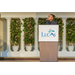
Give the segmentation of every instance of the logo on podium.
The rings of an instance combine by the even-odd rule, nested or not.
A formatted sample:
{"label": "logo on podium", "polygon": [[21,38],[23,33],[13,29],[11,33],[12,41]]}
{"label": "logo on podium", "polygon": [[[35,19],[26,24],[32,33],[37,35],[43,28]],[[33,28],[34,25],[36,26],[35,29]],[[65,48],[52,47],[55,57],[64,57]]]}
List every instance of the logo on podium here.
{"label": "logo on podium", "polygon": [[59,25],[39,25],[39,41],[58,41],[58,35],[59,37],[58,33],[59,29]]}
{"label": "logo on podium", "polygon": [[55,37],[56,35],[55,30],[49,29],[48,33],[41,32],[41,37],[48,37],[52,36]]}

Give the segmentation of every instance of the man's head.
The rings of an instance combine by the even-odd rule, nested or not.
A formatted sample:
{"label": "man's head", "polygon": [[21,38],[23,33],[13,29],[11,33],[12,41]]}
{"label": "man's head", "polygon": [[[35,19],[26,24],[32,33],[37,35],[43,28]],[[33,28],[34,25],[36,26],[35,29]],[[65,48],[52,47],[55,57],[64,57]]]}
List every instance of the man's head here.
{"label": "man's head", "polygon": [[48,20],[51,21],[53,20],[54,16],[55,15],[51,14],[48,16]]}

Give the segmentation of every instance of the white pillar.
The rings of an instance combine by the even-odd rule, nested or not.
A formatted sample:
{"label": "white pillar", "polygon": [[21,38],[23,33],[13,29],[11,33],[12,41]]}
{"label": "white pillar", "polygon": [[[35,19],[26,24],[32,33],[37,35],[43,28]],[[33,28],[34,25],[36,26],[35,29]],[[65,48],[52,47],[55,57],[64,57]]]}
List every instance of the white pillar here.
{"label": "white pillar", "polygon": [[63,31],[63,36],[62,47],[62,51],[67,51],[66,48],[66,18],[62,18],[63,20],[64,25],[63,28],[64,26]]}
{"label": "white pillar", "polygon": [[22,24],[21,27],[21,32],[22,30],[21,37],[21,50],[19,51],[25,51],[24,48],[24,40],[23,42],[24,38],[24,33],[23,28],[24,30],[23,23],[24,23],[22,19],[23,19],[25,18],[20,18]]}
{"label": "white pillar", "polygon": [[35,33],[34,31],[35,35],[35,46],[34,44],[35,48],[34,50],[38,50],[38,39],[37,32],[38,34],[37,30],[38,22],[38,18],[35,18],[36,25],[35,26]]}
{"label": "white pillar", "polygon": [[7,20],[7,50],[10,50],[10,18],[6,18]]}

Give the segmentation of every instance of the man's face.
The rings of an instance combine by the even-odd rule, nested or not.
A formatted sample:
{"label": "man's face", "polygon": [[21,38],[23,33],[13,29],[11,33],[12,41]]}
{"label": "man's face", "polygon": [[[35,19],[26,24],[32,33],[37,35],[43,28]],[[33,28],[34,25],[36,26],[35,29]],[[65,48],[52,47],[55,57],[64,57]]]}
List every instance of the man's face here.
{"label": "man's face", "polygon": [[48,20],[51,20],[49,21],[53,20],[53,16],[51,15],[49,15],[48,18]]}

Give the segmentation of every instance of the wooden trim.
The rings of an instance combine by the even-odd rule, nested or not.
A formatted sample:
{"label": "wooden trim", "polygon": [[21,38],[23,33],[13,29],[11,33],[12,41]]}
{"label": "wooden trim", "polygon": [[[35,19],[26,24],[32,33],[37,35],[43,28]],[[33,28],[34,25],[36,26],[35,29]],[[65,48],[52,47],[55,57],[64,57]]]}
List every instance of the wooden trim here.
{"label": "wooden trim", "polygon": [[6,58],[2,57],[1,56],[0,60],[40,60],[40,58],[21,58],[19,57],[20,58],[14,57],[9,57],[11,58],[5,57]]}
{"label": "wooden trim", "polygon": [[[0,60],[40,60],[40,58],[38,57],[0,57]],[[62,58],[58,58],[58,60],[75,60],[75,56],[74,59],[72,56],[71,58],[69,57],[66,58],[66,57]]]}
{"label": "wooden trim", "polygon": [[58,58],[58,60],[75,60],[75,56],[74,58],[70,57],[72,58],[67,57],[69,58]]}

